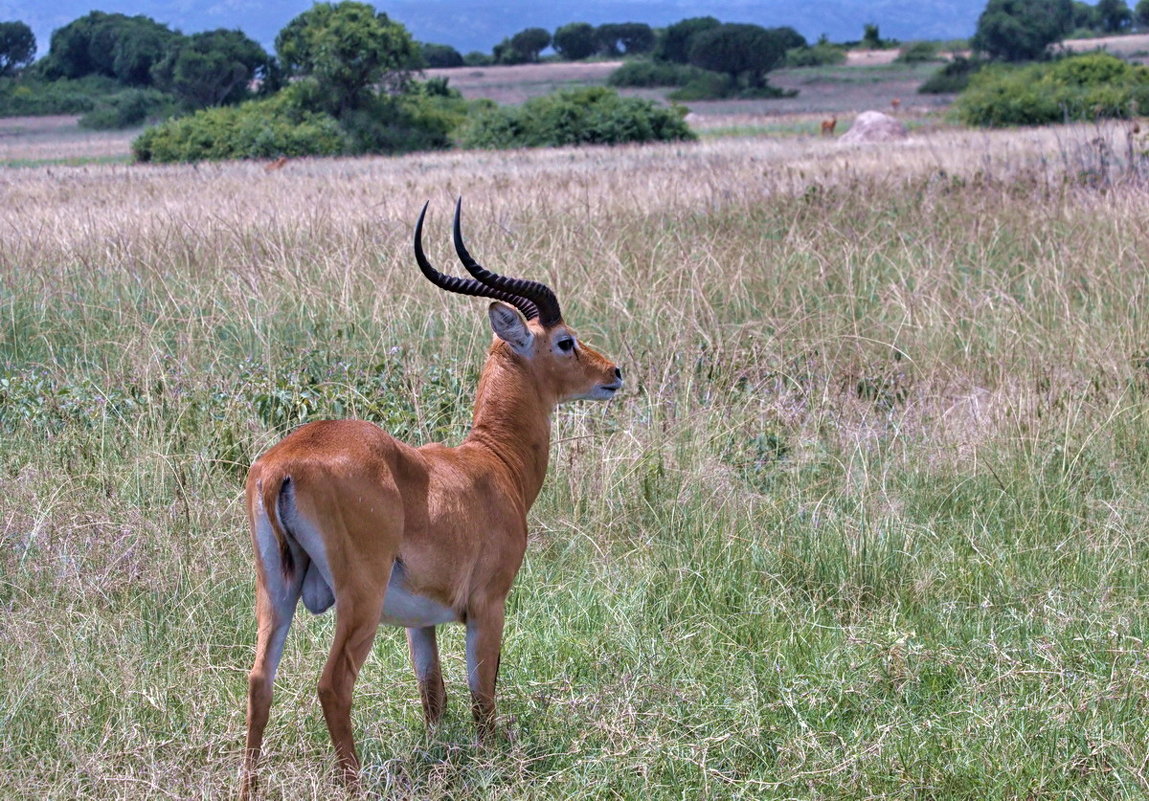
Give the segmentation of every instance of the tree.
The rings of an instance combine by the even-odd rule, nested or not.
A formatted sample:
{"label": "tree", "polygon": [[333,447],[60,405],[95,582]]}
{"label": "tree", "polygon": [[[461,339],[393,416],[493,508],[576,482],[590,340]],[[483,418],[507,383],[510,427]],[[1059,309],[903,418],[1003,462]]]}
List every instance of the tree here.
{"label": "tree", "polygon": [[1149,0],[1139,0],[1134,10],[1134,18],[1139,26],[1149,27]]}
{"label": "tree", "polygon": [[1099,0],[1095,8],[1103,30],[1108,33],[1118,33],[1130,26],[1133,20],[1133,15],[1125,0]]}
{"label": "tree", "polygon": [[779,64],[785,58],[787,36],[776,29],[767,29],[753,24],[723,24],[717,27],[706,30],[693,37],[689,53],[690,63],[702,69],[727,74],[735,84],[742,79],[750,89],[765,87],[766,83],[765,74]]}
{"label": "tree", "polygon": [[275,45],[281,64],[289,76],[310,77],[317,82],[321,96],[326,96],[329,110],[339,116],[370,103],[376,86],[391,92],[401,91],[409,81],[409,73],[418,64],[419,50],[405,27],[365,3],[346,0],[337,4],[321,2],[292,19],[276,38]]}
{"label": "tree", "polygon": [[249,86],[253,80],[267,81],[271,72],[271,58],[261,46],[240,31],[221,29],[187,36],[170,48],[168,54],[151,69],[153,83],[159,88],[175,95],[187,106],[194,109],[237,103],[250,97],[251,93]]}
{"label": "tree", "polygon": [[491,63],[501,65],[512,65],[525,63],[530,60],[527,55],[519,51],[512,46],[510,37],[507,37],[493,47],[492,52]]}
{"label": "tree", "polygon": [[151,82],[150,69],[165,56],[170,47],[181,35],[145,15],[129,17],[122,14],[94,11],[53,32],[49,52],[43,71],[45,78],[77,78],[92,74],[109,76],[129,85],[146,86]]}
{"label": "tree", "polygon": [[4,77],[14,75],[34,60],[36,49],[35,37],[30,27],[24,23],[19,21],[0,22],[0,77]]}
{"label": "tree", "polygon": [[421,53],[426,66],[432,68],[453,68],[465,66],[463,56],[452,46],[443,44],[423,43],[421,47]]}
{"label": "tree", "polygon": [[655,50],[655,57],[662,60],[685,64],[690,62],[689,53],[693,38],[697,35],[721,25],[719,20],[711,16],[684,19],[667,27],[664,32]]}
{"label": "tree", "polygon": [[808,46],[808,41],[798,32],[792,26],[781,26],[767,29],[775,34],[781,40],[782,44],[786,50]]}
{"label": "tree", "polygon": [[616,56],[621,54],[632,55],[651,51],[655,44],[655,35],[650,26],[644,23],[610,23],[599,26],[595,32],[600,51],[606,56]]}
{"label": "tree", "polygon": [[181,38],[179,34],[147,17],[137,16],[113,25],[104,25],[96,30],[91,45],[94,60],[98,61],[97,52],[111,52],[111,73],[123,83],[135,86],[151,86],[151,68],[165,56],[171,45]]}
{"label": "tree", "polygon": [[596,31],[593,25],[583,22],[575,22],[562,26],[555,31],[552,40],[552,45],[555,50],[563,59],[573,61],[582,60],[594,54],[596,47]]}
{"label": "tree", "polygon": [[979,18],[971,45],[974,51],[984,53],[993,58],[1011,61],[1040,59],[1049,45],[1061,40],[1073,24],[1073,0],[990,0]]}
{"label": "tree", "polygon": [[1100,27],[1100,23],[1094,6],[1079,0],[1073,0],[1073,18],[1071,28],[1075,30],[1091,31]]}
{"label": "tree", "polygon": [[863,36],[861,40],[861,47],[868,49],[883,49],[885,44],[881,38],[878,25],[871,23],[865,23],[863,27]]}
{"label": "tree", "polygon": [[522,30],[510,37],[510,45],[516,51],[526,57],[527,61],[533,62],[538,61],[539,54],[551,44],[551,34],[543,28],[533,27]]}

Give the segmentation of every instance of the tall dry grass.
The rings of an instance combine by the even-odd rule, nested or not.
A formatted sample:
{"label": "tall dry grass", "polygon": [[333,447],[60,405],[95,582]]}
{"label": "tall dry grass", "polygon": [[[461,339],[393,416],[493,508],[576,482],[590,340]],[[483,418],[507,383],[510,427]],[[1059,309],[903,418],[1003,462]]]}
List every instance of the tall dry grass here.
{"label": "tall dry grass", "polygon": [[[1138,146],[1117,127],[939,134],[881,147],[847,149],[823,142],[729,139],[685,145],[292,162],[274,174],[254,164],[26,169],[0,172],[0,763],[0,796],[28,798],[229,797],[239,761],[246,671],[252,654],[251,566],[238,498],[245,464],[292,425],[320,416],[362,415],[415,442],[462,437],[487,331],[481,304],[441,293],[417,277],[410,254],[411,223],[424,199],[432,200],[426,245],[436,265],[452,265],[447,230],[452,199],[463,195],[466,237],[488,267],[551,282],[573,326],[623,365],[627,390],[608,406],[569,406],[558,413],[550,479],[531,517],[532,545],[511,604],[501,686],[502,744],[478,749],[465,711],[460,636],[444,633],[450,704],[444,728],[425,734],[400,633],[383,630],[358,686],[356,710],[370,793],[389,798],[769,797],[1136,798],[1146,795],[1145,655],[1149,368],[1147,186]],[[330,753],[312,689],[330,636],[331,616],[297,622],[280,672],[266,770],[269,797],[330,797]]]}

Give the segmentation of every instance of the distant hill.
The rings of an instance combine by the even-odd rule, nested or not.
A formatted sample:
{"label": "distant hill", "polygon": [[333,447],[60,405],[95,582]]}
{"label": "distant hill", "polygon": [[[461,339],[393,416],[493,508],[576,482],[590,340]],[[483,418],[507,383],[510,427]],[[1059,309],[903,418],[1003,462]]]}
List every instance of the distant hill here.
{"label": "distant hill", "polygon": [[[544,4],[534,0],[395,0],[373,4],[407,27],[417,40],[451,45],[463,53],[475,50],[488,52],[504,38],[527,27],[540,27],[551,31],[568,22],[582,21],[594,24],[635,21],[662,27],[687,17],[711,15],[725,22],[747,22],[770,26],[790,25],[812,41],[825,32],[833,41],[860,40],[864,23],[878,23],[882,37],[902,39],[950,39],[971,36],[984,3],[979,0],[812,0],[799,3],[776,0],[665,0],[553,0]],[[309,0],[25,0],[0,0],[0,21],[21,20],[33,27],[41,53],[47,52],[51,31],[95,9],[132,15],[145,14],[187,34],[217,28],[238,28],[271,50],[275,36],[292,17],[312,6]]]}

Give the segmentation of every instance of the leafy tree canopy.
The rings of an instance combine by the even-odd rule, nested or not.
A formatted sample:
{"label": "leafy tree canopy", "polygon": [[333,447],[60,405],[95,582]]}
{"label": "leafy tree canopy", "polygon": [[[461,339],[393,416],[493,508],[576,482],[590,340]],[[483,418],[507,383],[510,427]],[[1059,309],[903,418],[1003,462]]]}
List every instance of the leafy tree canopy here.
{"label": "leafy tree canopy", "polygon": [[1133,21],[1133,14],[1125,0],[1099,0],[1095,8],[1103,30],[1108,33],[1119,33],[1131,26]]}
{"label": "leafy tree canopy", "polygon": [[321,2],[292,19],[276,38],[275,47],[287,75],[311,77],[316,81],[332,112],[339,116],[369,103],[374,94],[374,87],[381,86],[386,91],[399,91],[409,82],[409,72],[419,64],[419,50],[404,26],[389,19],[385,13],[378,12],[369,4],[347,0],[336,4]]}
{"label": "leafy tree canopy", "polygon": [[1061,40],[1072,26],[1074,15],[1072,0],[990,0],[978,20],[976,32],[971,41],[972,48],[993,58],[1011,61],[1040,59],[1049,45]]}
{"label": "leafy tree canopy", "polygon": [[552,44],[555,50],[563,59],[574,61],[586,59],[595,53],[597,47],[596,30],[594,26],[584,22],[573,22],[558,28],[553,35]]}
{"label": "leafy tree canopy", "polygon": [[551,34],[543,28],[533,27],[521,31],[513,35],[510,39],[510,44],[513,49],[525,56],[527,60],[532,62],[537,61],[541,52],[551,44]]}
{"label": "leafy tree canopy", "polygon": [[464,57],[453,47],[445,44],[423,43],[421,47],[421,53],[426,66],[433,68],[454,68],[464,66]]}
{"label": "leafy tree canopy", "polygon": [[872,23],[867,23],[863,25],[863,36],[861,40],[861,47],[869,49],[881,49],[886,45],[880,36],[879,25]]}
{"label": "leafy tree canopy", "polygon": [[18,21],[0,22],[0,76],[12,76],[35,59],[36,46],[35,37],[30,27],[25,23]]}
{"label": "leafy tree canopy", "polygon": [[717,27],[722,24],[719,20],[711,16],[684,19],[667,27],[656,48],[655,57],[662,60],[685,64],[690,62],[689,50],[694,37],[703,32]]}
{"label": "leafy tree canopy", "polygon": [[792,26],[783,26],[767,29],[781,39],[783,45],[787,50],[799,47],[808,47],[808,41],[798,32]]}
{"label": "leafy tree canopy", "polygon": [[1135,21],[1139,25],[1149,27],[1149,0],[1139,0],[1133,11]]}
{"label": "leafy tree canopy", "polygon": [[1077,30],[1085,30],[1087,31],[1097,29],[1100,25],[1095,6],[1080,0],[1073,0],[1072,5],[1072,12],[1073,16],[1071,28]]}
{"label": "leafy tree canopy", "polygon": [[250,97],[249,85],[255,78],[265,83],[272,79],[271,58],[261,46],[240,31],[220,29],[187,36],[171,47],[167,55],[151,69],[151,76],[156,87],[175,95],[189,108],[205,108],[211,106],[237,103]]}
{"label": "leafy tree canopy", "polygon": [[129,17],[122,14],[94,11],[53,32],[49,52],[42,74],[47,78],[78,78],[93,74],[112,77],[126,84],[140,86],[150,85],[152,67],[165,56],[169,47],[181,35],[146,16]]}
{"label": "leafy tree canopy", "polygon": [[628,22],[629,23],[612,23],[600,25],[595,32],[600,51],[606,56],[616,56],[622,54],[632,55],[649,52],[655,47],[655,36],[652,28],[648,24]]}
{"label": "leafy tree canopy", "polygon": [[723,24],[696,34],[692,39],[689,54],[691,64],[700,68],[729,75],[732,81],[744,78],[748,87],[757,89],[766,85],[765,74],[782,62],[785,57],[789,35],[784,31],[748,24]]}

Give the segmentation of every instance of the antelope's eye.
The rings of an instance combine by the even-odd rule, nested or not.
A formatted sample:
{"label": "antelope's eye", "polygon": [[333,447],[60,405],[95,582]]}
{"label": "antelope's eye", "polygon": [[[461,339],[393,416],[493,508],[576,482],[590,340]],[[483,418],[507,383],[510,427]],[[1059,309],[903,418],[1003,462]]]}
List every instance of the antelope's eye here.
{"label": "antelope's eye", "polygon": [[575,343],[573,338],[567,337],[562,339],[561,339],[556,343],[559,349],[564,352],[572,352]]}

